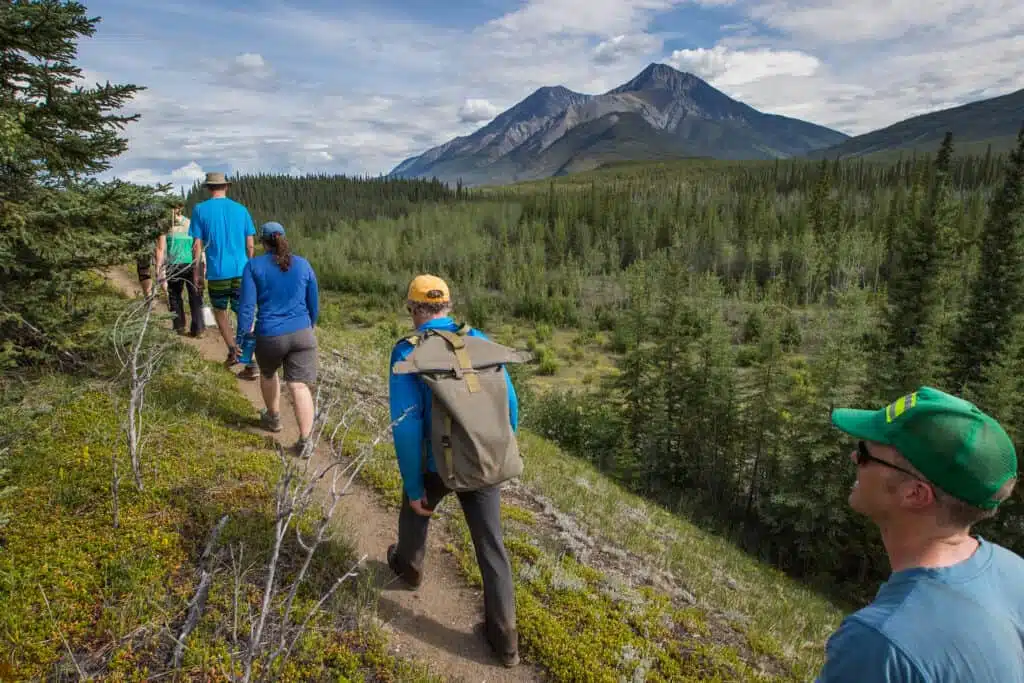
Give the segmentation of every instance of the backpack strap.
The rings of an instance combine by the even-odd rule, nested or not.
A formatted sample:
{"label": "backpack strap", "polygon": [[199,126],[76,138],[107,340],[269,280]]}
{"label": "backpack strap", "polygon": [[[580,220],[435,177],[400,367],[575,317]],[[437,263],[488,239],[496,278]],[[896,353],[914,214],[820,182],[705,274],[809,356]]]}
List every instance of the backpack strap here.
{"label": "backpack strap", "polygon": [[464,377],[466,381],[467,387],[470,393],[474,393],[480,390],[480,386],[479,379],[477,375],[465,346],[465,342],[462,335],[445,330],[432,330],[432,332],[445,339],[448,344],[452,349],[455,356],[459,364],[459,368],[456,372],[456,377]]}

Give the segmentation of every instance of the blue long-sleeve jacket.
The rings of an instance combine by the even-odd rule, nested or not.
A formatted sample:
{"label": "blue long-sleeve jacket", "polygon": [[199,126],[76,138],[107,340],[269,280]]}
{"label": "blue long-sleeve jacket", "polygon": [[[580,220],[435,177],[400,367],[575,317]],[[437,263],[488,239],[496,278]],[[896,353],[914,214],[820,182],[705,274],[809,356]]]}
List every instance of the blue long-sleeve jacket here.
{"label": "blue long-sleeve jacket", "polygon": [[300,256],[292,255],[290,268],[286,273],[278,267],[269,253],[249,260],[243,269],[239,305],[236,343],[241,347],[242,338],[252,327],[256,316],[255,336],[277,336],[291,333],[314,326],[317,322],[319,306],[318,283],[314,272],[308,261]]}
{"label": "blue long-sleeve jacket", "polygon": [[[410,413],[399,423],[392,428],[397,460],[405,491],[410,500],[419,500],[424,496],[423,469],[423,448],[427,453],[427,470],[437,472],[436,466],[431,449],[431,399],[430,390],[422,379],[413,374],[395,374],[391,371],[396,363],[406,358],[414,348],[408,341],[402,340],[392,350],[389,368],[389,392],[391,421],[395,420],[411,407]],[[514,432],[518,427],[518,399],[508,371],[504,368],[509,400],[509,419]],[[455,332],[459,326],[451,317],[445,317],[429,321],[416,330],[421,333],[428,329],[440,329]],[[478,330],[470,328],[468,335],[487,339],[486,335]]]}

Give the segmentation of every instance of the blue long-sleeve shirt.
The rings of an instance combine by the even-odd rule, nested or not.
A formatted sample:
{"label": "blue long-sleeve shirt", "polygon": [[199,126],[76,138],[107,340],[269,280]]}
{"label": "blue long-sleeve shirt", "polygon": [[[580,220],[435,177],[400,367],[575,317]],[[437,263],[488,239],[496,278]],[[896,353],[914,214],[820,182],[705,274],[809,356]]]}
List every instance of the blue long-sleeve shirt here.
{"label": "blue long-sleeve shirt", "polygon": [[249,260],[243,270],[238,315],[237,338],[240,347],[243,335],[250,330],[256,316],[256,326],[254,332],[257,337],[284,335],[314,326],[318,318],[318,283],[314,272],[308,261],[300,256],[292,255],[291,264],[287,272],[281,271],[269,253]]}
{"label": "blue long-sleeve shirt", "polygon": [[[422,379],[413,374],[395,374],[389,370],[389,392],[391,421],[395,420],[408,409],[412,409],[407,416],[392,429],[398,465],[403,481],[404,489],[410,500],[419,500],[424,496],[423,469],[423,453],[425,447],[427,455],[426,468],[433,473],[437,471],[431,448],[431,397],[430,390]],[[518,399],[507,369],[503,369],[506,380],[509,402],[509,420],[514,432],[518,427]],[[428,329],[440,329],[455,332],[459,326],[451,317],[445,317],[428,321],[416,330],[421,333]],[[390,368],[410,355],[414,348],[408,341],[402,340],[396,344],[391,353]],[[487,339],[486,335],[478,330],[470,328],[468,335]]]}

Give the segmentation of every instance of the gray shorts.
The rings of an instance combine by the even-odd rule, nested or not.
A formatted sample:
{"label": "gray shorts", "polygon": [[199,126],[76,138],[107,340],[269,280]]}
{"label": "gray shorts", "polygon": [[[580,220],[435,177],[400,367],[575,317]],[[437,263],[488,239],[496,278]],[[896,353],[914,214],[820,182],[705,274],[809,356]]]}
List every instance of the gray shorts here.
{"label": "gray shorts", "polygon": [[284,380],[288,382],[301,382],[311,385],[316,382],[318,366],[317,349],[317,341],[313,328],[307,328],[285,335],[256,337],[255,355],[262,377],[271,378],[283,364],[284,367]]}

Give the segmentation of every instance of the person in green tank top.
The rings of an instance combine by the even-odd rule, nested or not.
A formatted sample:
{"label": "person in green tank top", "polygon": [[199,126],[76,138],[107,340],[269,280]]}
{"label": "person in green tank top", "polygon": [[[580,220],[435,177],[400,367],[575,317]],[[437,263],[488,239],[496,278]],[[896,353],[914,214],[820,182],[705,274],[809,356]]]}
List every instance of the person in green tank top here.
{"label": "person in green tank top", "polygon": [[[171,213],[168,230],[157,238],[156,257],[156,267],[159,279],[168,297],[169,308],[175,316],[173,324],[175,331],[181,335],[185,335],[185,315],[183,293],[187,291],[191,324],[188,334],[193,337],[201,336],[205,328],[203,316],[203,301],[202,290],[195,285],[195,281],[203,282],[202,268],[205,255],[201,256],[199,264],[194,264],[192,248],[193,240],[189,233],[190,221],[183,216],[184,201],[178,197],[172,200]],[[200,278],[193,277],[197,265],[200,270]]]}

